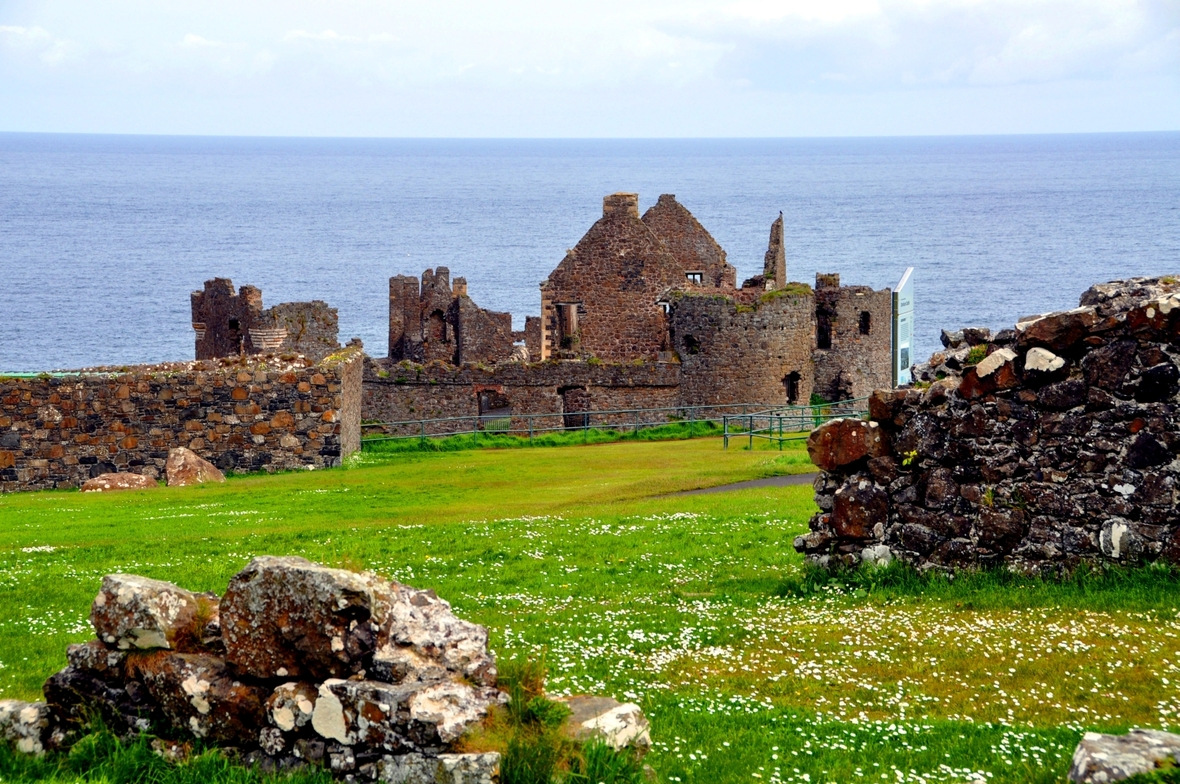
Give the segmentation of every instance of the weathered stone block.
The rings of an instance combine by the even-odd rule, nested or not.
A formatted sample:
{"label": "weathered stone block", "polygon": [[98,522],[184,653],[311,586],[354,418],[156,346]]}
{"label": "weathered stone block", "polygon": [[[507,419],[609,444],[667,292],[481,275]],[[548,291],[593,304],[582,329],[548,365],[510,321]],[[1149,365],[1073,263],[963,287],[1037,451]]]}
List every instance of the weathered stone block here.
{"label": "weathered stone block", "polygon": [[116,575],[105,576],[91,609],[91,621],[100,640],[107,644],[122,649],[174,648],[179,637],[186,636],[199,641],[204,635],[204,628],[195,628],[198,621],[204,625],[217,620],[217,602],[215,597],[196,594],[169,583],[133,575]]}
{"label": "weathered stone block", "polygon": [[266,721],[265,701],[270,694],[270,689],[237,680],[221,658],[205,654],[160,653],[136,660],[135,666],[150,694],[170,721],[176,726],[184,728],[200,738],[232,745],[244,738],[255,737]]}
{"label": "weathered stone block", "polygon": [[833,511],[831,517],[831,524],[839,539],[865,539],[872,535],[875,526],[888,520],[889,500],[887,495],[883,490],[867,479],[853,480],[840,488],[836,493]]}
{"label": "weathered stone block", "polygon": [[148,477],[133,473],[103,473],[84,482],[80,488],[81,492],[110,492],[114,491],[151,489],[157,486],[156,482]]}
{"label": "weathered stone block", "polygon": [[1087,732],[1079,743],[1072,758],[1068,780],[1080,784],[1107,784],[1127,779],[1135,775],[1154,772],[1159,767],[1180,763],[1180,735],[1154,730],[1132,729],[1127,735],[1119,736]]}
{"label": "weathered stone block", "polygon": [[227,662],[245,674],[258,678],[318,678],[347,676],[359,672],[386,635],[382,630],[394,598],[394,587],[374,574],[333,569],[296,557],[261,556],[232,578],[221,603],[221,619]]}
{"label": "weathered stone block", "polygon": [[824,470],[835,470],[844,468],[866,458],[879,456],[886,453],[887,445],[877,422],[854,419],[838,419],[827,422],[812,432],[808,440],[808,454],[813,463]]}

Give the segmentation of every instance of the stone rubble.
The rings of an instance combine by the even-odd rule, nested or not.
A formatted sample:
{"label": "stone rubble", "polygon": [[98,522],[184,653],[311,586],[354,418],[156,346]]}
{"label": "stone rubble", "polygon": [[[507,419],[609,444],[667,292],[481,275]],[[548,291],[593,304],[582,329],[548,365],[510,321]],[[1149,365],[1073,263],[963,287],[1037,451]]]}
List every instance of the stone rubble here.
{"label": "stone rubble", "polygon": [[914,369],[915,384],[908,388],[875,391],[870,399],[869,421],[835,420],[814,431],[808,452],[821,471],[814,484],[819,513],[811,519],[809,533],[795,539],[795,547],[818,565],[885,563],[897,557],[923,569],[1003,563],[1029,572],[1069,570],[1081,562],[1180,561],[1180,284],[1168,277],[1133,279],[1094,286],[1082,296],[1080,308],[1022,319],[1015,328],[994,333],[978,328],[943,334],[944,350]]}
{"label": "stone rubble", "polygon": [[1180,735],[1155,730],[1133,729],[1127,734],[1120,736],[1086,732],[1073,755],[1068,780],[1077,784],[1105,784],[1124,780],[1138,774],[1149,773],[1164,765],[1174,766],[1180,763]]}
{"label": "stone rubble", "polygon": [[576,739],[584,741],[596,737],[600,738],[614,749],[619,750],[631,745],[641,751],[651,747],[650,725],[639,706],[633,703],[621,703],[611,698],[579,695],[557,699],[572,710],[567,725],[569,734]]}
{"label": "stone rubble", "polygon": [[133,575],[107,575],[93,604],[91,617],[98,639],[68,648],[67,666],[45,682],[45,703],[0,701],[0,736],[28,754],[68,747],[98,715],[114,733],[127,736],[149,731],[160,734],[160,754],[182,758],[185,738],[198,737],[265,771],[287,771],[319,763],[346,781],[436,784],[491,784],[499,779],[499,754],[456,754],[452,745],[494,705],[507,703],[507,695],[495,686],[497,673],[484,628],[455,617],[448,603],[429,592],[390,582],[374,574],[332,569],[300,558],[262,556],[233,577],[224,598],[191,592],[172,584]]}

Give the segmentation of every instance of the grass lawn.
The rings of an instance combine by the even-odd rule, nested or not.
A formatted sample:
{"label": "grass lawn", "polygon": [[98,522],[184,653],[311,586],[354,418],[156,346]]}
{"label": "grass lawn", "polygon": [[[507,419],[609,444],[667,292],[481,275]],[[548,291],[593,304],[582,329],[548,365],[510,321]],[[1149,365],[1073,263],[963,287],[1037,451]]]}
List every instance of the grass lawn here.
{"label": "grass lawn", "polygon": [[829,582],[805,571],[791,544],[814,510],[809,486],[672,497],[677,491],[811,469],[800,441],[783,451],[723,449],[718,439],[524,449],[366,454],[348,469],[232,479],[222,486],[104,495],[52,492],[0,496],[0,697],[35,698],[45,677],[63,665],[65,644],[90,638],[87,611],[103,574],[120,570],[165,579],[195,590],[219,590],[254,554],[296,554],[335,565],[362,566],[450,599],[459,614],[487,625],[497,653],[545,655],[551,693],[595,692],[638,701],[652,718],[655,747],[647,760],[666,782],[939,781],[1061,782],[1081,730],[1180,725],[1180,585],[1173,571],[1147,570],[1054,584],[984,575],[952,582],[919,579],[901,570]]}

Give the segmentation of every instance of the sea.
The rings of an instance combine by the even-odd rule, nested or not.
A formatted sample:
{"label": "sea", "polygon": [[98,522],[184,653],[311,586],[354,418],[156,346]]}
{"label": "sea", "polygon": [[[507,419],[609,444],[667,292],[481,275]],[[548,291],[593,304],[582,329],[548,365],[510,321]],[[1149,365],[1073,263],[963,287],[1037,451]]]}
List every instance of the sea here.
{"label": "sea", "polygon": [[599,216],[605,193],[639,192],[642,210],[669,192],[688,207],[726,250],[741,279],[760,273],[771,222],[783,212],[790,279],[814,283],[815,272],[839,272],[844,283],[893,288],[908,267],[914,267],[915,357],[938,350],[940,330],[970,325],[1009,327],[1022,315],[1076,307],[1080,294],[1093,283],[1140,275],[1180,274],[1180,133],[952,137],[658,140],[521,140],[258,138],[74,135],[0,133],[0,371],[33,371],[191,359],[195,350],[188,294],[216,275],[262,288],[265,304],[320,299],[338,308],[341,342],[358,335],[373,356],[386,354],[388,277],[443,266],[469,281],[469,294],[483,307],[512,313],[516,329],[541,306],[538,285]]}

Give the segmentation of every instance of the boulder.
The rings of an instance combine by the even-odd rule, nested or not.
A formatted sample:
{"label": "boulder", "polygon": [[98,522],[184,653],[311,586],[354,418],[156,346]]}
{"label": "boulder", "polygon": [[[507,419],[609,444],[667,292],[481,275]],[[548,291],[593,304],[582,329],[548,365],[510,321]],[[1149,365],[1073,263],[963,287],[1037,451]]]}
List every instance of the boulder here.
{"label": "boulder", "polygon": [[500,754],[493,752],[488,753],[424,755],[415,753],[383,757],[377,764],[377,781],[392,784],[496,784],[499,780]]}
{"label": "boulder", "polygon": [[1087,384],[1111,392],[1117,392],[1124,384],[1125,378],[1134,364],[1135,354],[1138,344],[1132,340],[1124,340],[1097,349],[1087,354],[1083,359],[1081,365]]}
{"label": "boulder", "polygon": [[383,626],[381,637],[389,641],[373,656],[374,677],[394,683],[409,679],[430,680],[439,677],[438,668],[487,686],[495,685],[497,674],[494,660],[487,650],[487,633],[486,628],[455,617],[448,602],[441,599],[432,591],[417,590],[403,585],[396,585],[386,621]]}
{"label": "boulder", "polygon": [[134,666],[151,696],[172,724],[208,741],[239,745],[246,738],[258,738],[259,727],[264,727],[266,720],[265,702],[271,693],[270,689],[238,680],[229,670],[222,658],[207,654],[160,653],[136,659]]}
{"label": "boulder", "polygon": [[386,641],[387,633],[383,629],[396,596],[393,585],[374,574],[329,568],[298,557],[260,556],[232,578],[221,602],[221,622],[227,662],[244,674],[257,678],[323,679],[352,676],[362,670],[376,648]]}
{"label": "boulder", "polygon": [[960,396],[968,400],[976,399],[1001,389],[1009,389],[1019,385],[1019,380],[1015,368],[1016,352],[1007,348],[1002,348],[993,352],[973,367],[966,369],[958,389]]}
{"label": "boulder", "polygon": [[92,605],[91,620],[99,639],[108,645],[123,649],[172,648],[189,640],[198,641],[206,635],[208,627],[217,624],[217,598],[209,594],[199,595],[167,582],[131,575],[115,574],[104,577],[100,590]]}
{"label": "boulder", "polygon": [[27,702],[9,699],[0,701],[0,737],[12,744],[18,751],[29,754],[41,754],[44,750],[42,738],[49,725],[49,708],[44,702]]}
{"label": "boulder", "polygon": [[195,452],[183,447],[172,448],[168,455],[165,466],[168,487],[180,487],[211,482],[225,482],[225,476],[216,466],[200,457]]}
{"label": "boulder", "polygon": [[1087,388],[1085,382],[1079,379],[1071,379],[1047,385],[1041,389],[1037,396],[1038,403],[1045,408],[1052,410],[1067,410],[1084,404],[1087,399]]}
{"label": "boulder", "polygon": [[328,679],[321,684],[312,717],[312,727],[321,737],[349,746],[365,746],[395,753],[418,751],[439,751],[448,743],[460,737],[469,725],[482,719],[491,705],[506,701],[504,693],[493,688],[472,686],[463,682],[443,681],[431,684],[416,683],[394,684],[369,680]]}
{"label": "boulder", "polygon": [[1098,324],[1100,318],[1093,307],[1082,307],[1072,310],[1047,314],[1018,322],[1016,326],[1018,345],[1023,348],[1042,347],[1057,352],[1070,348],[1088,334],[1091,328]]}
{"label": "boulder", "polygon": [[611,698],[581,695],[556,699],[571,709],[571,714],[566,720],[565,731],[574,739],[584,741],[597,737],[615,749],[620,750],[628,746],[646,749],[651,746],[650,725],[639,706],[633,703],[621,703]]}
{"label": "boulder", "polygon": [[823,470],[830,471],[848,466],[866,458],[879,456],[887,452],[887,445],[878,423],[859,419],[843,418],[828,421],[810,434],[808,441],[808,454],[813,463]]}
{"label": "boulder", "polygon": [[1155,730],[1133,729],[1127,734],[1120,736],[1086,732],[1075,750],[1070,766],[1069,781],[1078,784],[1106,784],[1127,779],[1134,775],[1152,772],[1159,767],[1175,765],[1180,762],[1180,735]]}
{"label": "boulder", "polygon": [[157,486],[157,482],[141,474],[127,473],[103,473],[98,476],[88,480],[81,486],[80,491],[85,493],[90,492],[107,492],[127,490],[140,490],[153,488]]}

